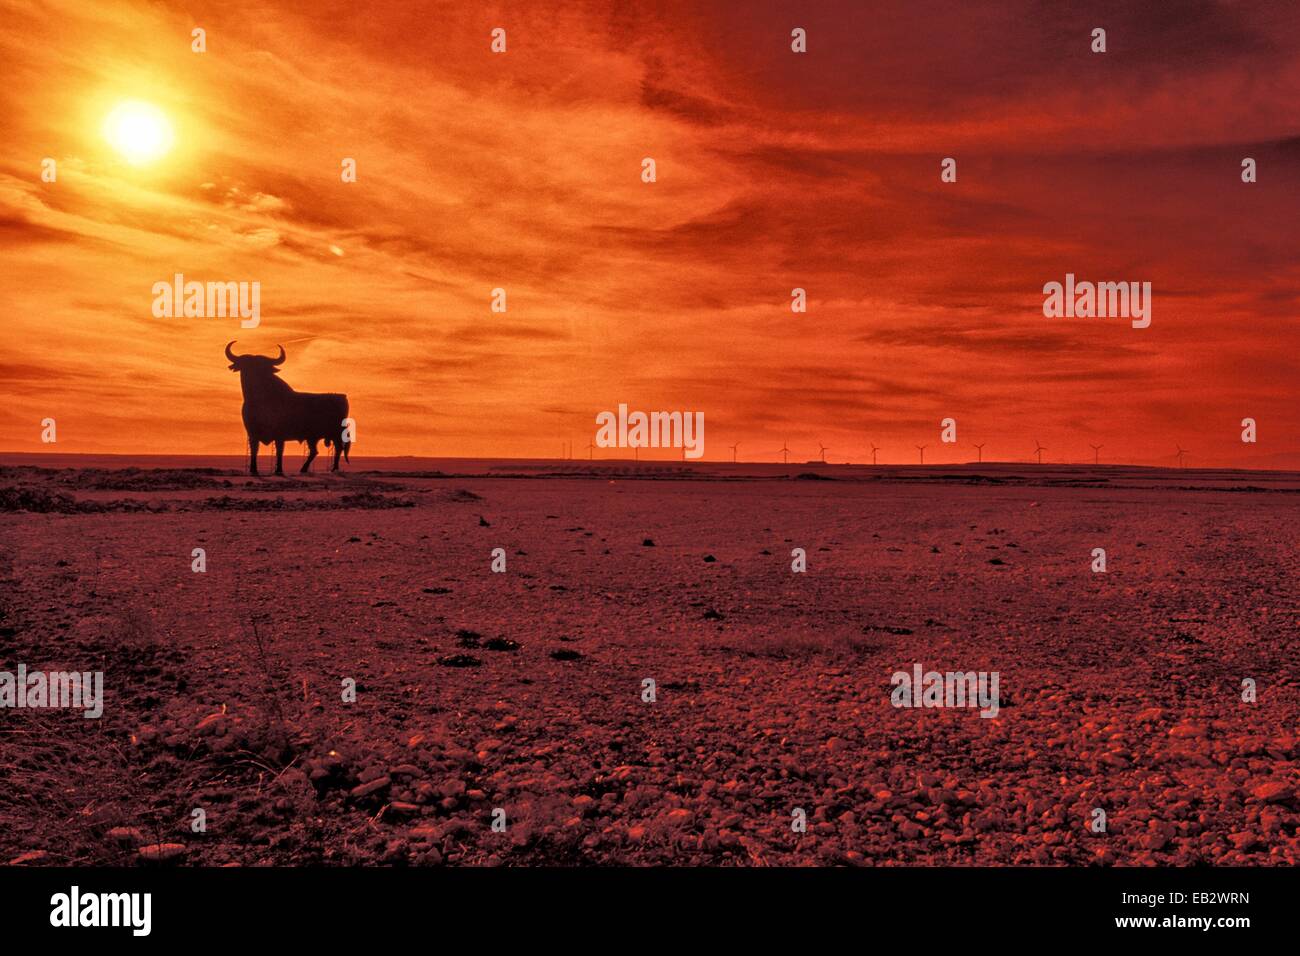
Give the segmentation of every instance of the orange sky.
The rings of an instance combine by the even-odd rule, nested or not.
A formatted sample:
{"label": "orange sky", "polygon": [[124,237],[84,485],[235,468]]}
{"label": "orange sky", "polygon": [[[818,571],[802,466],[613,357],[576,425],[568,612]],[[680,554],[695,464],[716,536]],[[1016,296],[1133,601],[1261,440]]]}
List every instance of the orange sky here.
{"label": "orange sky", "polygon": [[[348,392],[362,455],[551,456],[570,440],[582,457],[603,409],[704,411],[708,458],[774,459],[786,439],[793,457],[865,460],[870,440],[891,460],[967,461],[982,441],[986,459],[1030,459],[1037,438],[1050,461],[1091,459],[1090,441],[1110,460],[1172,465],[1177,443],[1193,463],[1300,468],[1296,401],[1300,241],[1300,3],[1002,3],[998,14],[971,3],[694,3],[474,4],[0,3],[0,273],[5,319],[0,450],[234,454],[241,448],[240,391],[221,350],[288,351],[283,377],[298,390]],[[179,271],[189,279],[261,282],[261,327],[241,330],[237,318],[153,318],[151,285]],[[1044,282],[1083,279],[1152,282],[1153,323],[1042,317]],[[174,123],[177,146],[157,164],[132,168],[101,137],[103,116],[127,97],[154,102]],[[957,419],[959,445],[939,445],[939,421]],[[1239,421],[1258,420],[1259,444],[1242,445]],[[1089,52],[1092,27],[1108,29],[1108,53]],[[808,314],[790,312],[791,288],[808,289]],[[58,421],[58,446],[39,443],[44,417]],[[808,30],[808,54],[789,51],[793,26]],[[940,159],[957,158],[958,182],[940,183]],[[341,158],[356,157],[359,182],[340,182]],[[494,26],[507,28],[508,53],[489,52]],[[493,287],[507,289],[508,313],[488,310]],[[1240,182],[1244,156],[1258,160],[1259,182]],[[190,52],[192,27],[207,29],[207,53]],[[640,182],[645,156],[657,160],[658,183]],[[41,182],[42,158],[57,160],[58,182]]]}

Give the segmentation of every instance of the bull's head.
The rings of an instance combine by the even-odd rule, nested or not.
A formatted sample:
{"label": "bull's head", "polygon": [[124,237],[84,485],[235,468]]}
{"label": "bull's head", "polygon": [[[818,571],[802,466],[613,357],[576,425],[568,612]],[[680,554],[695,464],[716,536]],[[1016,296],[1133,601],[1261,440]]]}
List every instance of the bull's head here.
{"label": "bull's head", "polygon": [[231,347],[236,343],[232,341],[226,346],[225,353],[231,363],[230,370],[240,372],[260,372],[267,375],[275,375],[278,371],[278,367],[286,360],[286,355],[283,345],[279,346],[280,354],[278,358],[272,358],[256,355],[238,355],[234,354]]}

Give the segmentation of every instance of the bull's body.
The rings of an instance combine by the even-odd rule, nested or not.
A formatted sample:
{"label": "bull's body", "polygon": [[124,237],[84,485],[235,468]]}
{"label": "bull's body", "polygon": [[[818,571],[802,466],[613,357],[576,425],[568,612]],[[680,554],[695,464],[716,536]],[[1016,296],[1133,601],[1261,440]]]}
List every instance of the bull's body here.
{"label": "bull's body", "polygon": [[276,452],[275,474],[283,475],[282,456],[286,441],[300,441],[309,444],[309,454],[301,469],[305,473],[317,454],[320,441],[334,448],[332,471],[338,471],[340,456],[349,454],[350,442],[344,439],[344,419],[348,419],[349,407],[346,395],[337,393],[315,393],[297,392],[279,377],[277,365],[284,360],[283,349],[280,359],[274,360],[259,356],[234,356],[228,345],[227,354],[232,360],[232,369],[240,372],[243,396],[242,417],[249,443],[251,474],[258,474],[257,457],[259,444],[274,444]]}

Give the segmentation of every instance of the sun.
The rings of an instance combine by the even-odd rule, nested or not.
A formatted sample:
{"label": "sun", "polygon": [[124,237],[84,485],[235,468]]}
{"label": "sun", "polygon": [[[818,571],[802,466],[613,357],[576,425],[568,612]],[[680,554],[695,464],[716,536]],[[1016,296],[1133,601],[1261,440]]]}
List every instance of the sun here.
{"label": "sun", "polygon": [[139,100],[126,100],[117,104],[104,121],[103,132],[107,141],[132,165],[144,165],[155,161],[166,155],[173,145],[174,135],[171,123],[161,110],[149,103]]}

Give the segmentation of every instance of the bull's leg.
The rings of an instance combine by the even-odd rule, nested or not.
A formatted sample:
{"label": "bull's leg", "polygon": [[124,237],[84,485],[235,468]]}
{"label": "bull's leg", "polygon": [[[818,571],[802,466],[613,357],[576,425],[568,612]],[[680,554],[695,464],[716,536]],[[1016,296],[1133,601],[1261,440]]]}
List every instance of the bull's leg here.
{"label": "bull's leg", "polygon": [[343,447],[343,442],[336,437],[333,441],[333,459],[331,469],[332,472],[337,472],[339,469],[339,463]]}
{"label": "bull's leg", "polygon": [[309,441],[309,449],[308,456],[300,469],[301,473],[307,473],[314,459],[318,454],[318,442],[315,438]]}
{"label": "bull's leg", "polygon": [[283,476],[283,453],[285,444],[285,440],[279,439],[274,442],[275,446],[276,462],[274,474],[278,476]]}
{"label": "bull's leg", "polygon": [[250,473],[253,477],[259,475],[257,462],[258,448],[259,443],[250,436],[248,441],[250,453]]}

